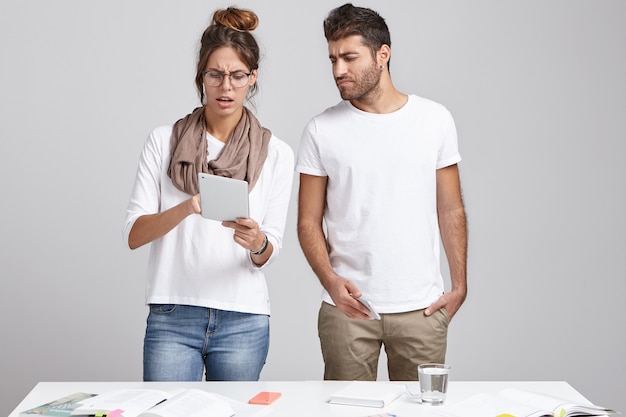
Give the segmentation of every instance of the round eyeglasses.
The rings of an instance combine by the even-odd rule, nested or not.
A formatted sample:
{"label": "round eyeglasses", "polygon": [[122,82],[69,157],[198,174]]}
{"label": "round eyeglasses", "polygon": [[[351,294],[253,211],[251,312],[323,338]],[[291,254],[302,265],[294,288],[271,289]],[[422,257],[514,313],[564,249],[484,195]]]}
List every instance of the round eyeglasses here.
{"label": "round eyeglasses", "polygon": [[208,86],[215,87],[222,85],[225,77],[228,76],[231,85],[236,88],[242,88],[248,84],[249,76],[253,73],[251,72],[247,73],[243,71],[238,71],[232,72],[227,74],[219,71],[212,70],[202,71],[203,78],[205,82]]}

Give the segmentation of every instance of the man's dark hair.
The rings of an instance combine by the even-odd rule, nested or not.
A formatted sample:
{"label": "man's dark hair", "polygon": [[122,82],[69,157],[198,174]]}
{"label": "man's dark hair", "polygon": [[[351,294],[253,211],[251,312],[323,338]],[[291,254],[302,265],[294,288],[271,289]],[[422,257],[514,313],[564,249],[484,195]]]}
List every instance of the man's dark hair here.
{"label": "man's dark hair", "polygon": [[361,35],[363,38],[363,43],[372,50],[373,57],[383,44],[391,46],[390,32],[384,19],[376,12],[367,8],[355,7],[350,2],[330,11],[327,17],[324,21],[324,33],[327,41],[336,41],[354,35]]}

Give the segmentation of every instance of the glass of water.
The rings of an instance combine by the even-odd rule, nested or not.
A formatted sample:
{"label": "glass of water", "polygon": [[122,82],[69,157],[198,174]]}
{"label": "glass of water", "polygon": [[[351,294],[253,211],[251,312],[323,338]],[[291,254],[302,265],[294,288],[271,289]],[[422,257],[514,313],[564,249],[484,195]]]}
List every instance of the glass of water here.
{"label": "glass of water", "polygon": [[421,396],[421,401],[423,404],[436,405],[440,405],[444,403],[446,394],[449,375],[451,367],[445,364],[428,363],[424,364],[418,365],[418,374]]}

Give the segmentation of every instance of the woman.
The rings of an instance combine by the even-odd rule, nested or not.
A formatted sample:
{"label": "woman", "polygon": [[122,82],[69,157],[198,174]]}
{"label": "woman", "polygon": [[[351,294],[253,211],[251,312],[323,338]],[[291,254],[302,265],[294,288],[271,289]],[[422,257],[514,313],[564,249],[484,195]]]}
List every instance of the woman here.
{"label": "woman", "polygon": [[[281,245],[292,186],[294,157],[291,148],[262,126],[244,104],[257,90],[259,48],[251,31],[257,27],[258,19],[255,13],[233,7],[214,12],[213,21],[202,36],[195,81],[202,105],[173,125],[155,129],[149,136],[140,158],[136,179],[127,210],[123,234],[131,250],[152,242],[148,268],[147,303],[150,307],[144,343],[144,381],[202,380],[204,371],[206,380],[258,380],[267,355],[269,344],[269,300],[263,270],[278,254]],[[231,222],[219,222],[202,218],[197,179],[199,171],[246,180],[249,185],[249,217]]]}

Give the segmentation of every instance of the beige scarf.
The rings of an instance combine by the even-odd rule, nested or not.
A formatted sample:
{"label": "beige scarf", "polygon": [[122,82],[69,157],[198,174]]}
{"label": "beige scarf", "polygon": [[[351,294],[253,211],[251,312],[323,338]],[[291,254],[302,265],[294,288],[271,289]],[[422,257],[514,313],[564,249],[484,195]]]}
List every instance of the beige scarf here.
{"label": "beige scarf", "polygon": [[253,189],[262,169],[268,153],[268,146],[271,136],[270,130],[264,128],[252,113],[244,107],[243,115],[221,152],[218,158],[207,163],[207,148],[206,129],[204,119],[204,107],[198,107],[191,113],[178,121],[174,124],[170,143],[170,164],[168,170],[168,175],[176,188],[193,196],[198,193],[198,185],[197,174],[201,172],[248,181],[249,192]]}

